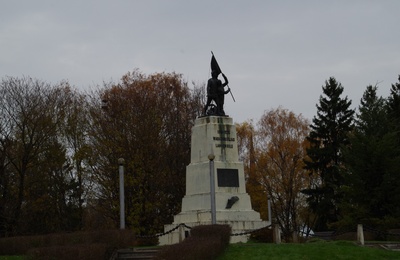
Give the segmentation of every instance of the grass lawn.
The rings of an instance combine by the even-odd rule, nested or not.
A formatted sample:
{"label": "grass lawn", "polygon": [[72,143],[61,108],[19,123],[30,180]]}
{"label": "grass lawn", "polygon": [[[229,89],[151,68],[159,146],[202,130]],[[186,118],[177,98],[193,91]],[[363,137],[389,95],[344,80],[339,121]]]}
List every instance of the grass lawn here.
{"label": "grass lawn", "polygon": [[326,242],[322,241],[320,242],[297,244],[273,244],[255,243],[235,244],[231,244],[226,251],[218,260],[229,260],[233,259],[238,260],[274,259],[353,259],[369,259],[373,260],[380,259],[400,259],[400,252],[389,251],[376,248],[362,247],[357,245],[352,242],[344,241],[340,241]]}

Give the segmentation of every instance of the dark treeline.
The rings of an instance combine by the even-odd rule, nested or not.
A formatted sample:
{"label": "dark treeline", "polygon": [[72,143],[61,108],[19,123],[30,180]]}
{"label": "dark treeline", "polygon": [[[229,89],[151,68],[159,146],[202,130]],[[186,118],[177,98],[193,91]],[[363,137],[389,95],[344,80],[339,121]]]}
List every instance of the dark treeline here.
{"label": "dark treeline", "polygon": [[308,156],[305,160],[306,168],[310,174],[318,177],[317,184],[303,191],[308,197],[308,205],[315,214],[313,226],[315,230],[342,229],[354,228],[359,223],[373,227],[385,229],[399,227],[400,218],[400,78],[398,83],[392,84],[389,97],[385,98],[377,96],[377,86],[367,86],[357,111],[350,109],[351,101],[346,97],[342,97],[344,87],[334,78],[327,80],[317,106],[317,114],[313,119],[310,133],[307,139],[310,143],[310,148],[306,150]]}
{"label": "dark treeline", "polygon": [[[195,86],[191,90],[180,74],[170,73],[159,73],[145,75],[136,70],[123,76],[120,81],[108,83],[89,93],[82,93],[64,81],[54,85],[28,77],[17,78],[5,77],[0,82],[0,236],[7,236],[108,228],[115,228],[119,226],[118,158],[125,158],[125,185],[126,221],[127,227],[143,235],[161,232],[164,224],[172,222],[173,216],[180,211],[181,200],[185,192],[185,169],[189,163],[191,127],[195,118],[201,114],[205,99],[204,86]],[[342,96],[343,88],[335,78],[330,78],[322,88],[323,92],[317,105],[317,114],[313,119],[306,142],[307,152],[303,159],[305,167],[303,171],[315,181],[304,191],[312,217],[306,221],[309,226],[317,230],[337,229],[364,223],[372,226],[391,227],[398,226],[400,213],[400,82],[392,85],[390,96],[386,98],[377,96],[377,86],[367,86],[357,111],[350,109],[351,101]]]}
{"label": "dark treeline", "polygon": [[120,82],[105,84],[93,93],[81,93],[65,82],[53,85],[28,77],[17,78],[11,77],[3,78],[0,84],[0,236],[6,236],[118,227],[119,217],[118,158],[125,158],[126,223],[128,227],[142,234],[161,231],[164,224],[172,221],[172,215],[179,213],[181,200],[185,191],[185,167],[189,162],[191,125],[202,109],[204,96],[203,87],[190,89],[180,75],[173,73],[154,74],[147,76],[135,71],[123,76]]}

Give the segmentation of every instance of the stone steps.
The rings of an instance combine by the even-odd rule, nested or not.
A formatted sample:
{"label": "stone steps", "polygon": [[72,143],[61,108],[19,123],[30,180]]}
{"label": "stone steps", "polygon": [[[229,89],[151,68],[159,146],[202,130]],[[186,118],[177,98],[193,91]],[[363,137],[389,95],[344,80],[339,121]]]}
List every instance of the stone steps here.
{"label": "stone steps", "polygon": [[113,257],[109,260],[130,260],[128,259],[137,260],[146,260],[153,259],[156,255],[159,250],[158,248],[131,248],[129,249],[121,249],[117,250]]}

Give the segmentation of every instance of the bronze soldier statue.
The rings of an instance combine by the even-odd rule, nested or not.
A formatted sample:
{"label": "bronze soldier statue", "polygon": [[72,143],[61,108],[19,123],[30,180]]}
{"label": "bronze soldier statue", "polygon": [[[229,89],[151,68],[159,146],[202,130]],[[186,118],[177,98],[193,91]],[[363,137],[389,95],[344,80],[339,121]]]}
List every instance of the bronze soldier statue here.
{"label": "bronze soldier statue", "polygon": [[[220,82],[222,81],[218,79],[219,72],[215,70],[214,69],[211,73],[212,77],[208,80],[207,87],[207,102],[204,108],[204,115],[217,115],[221,116],[225,115],[224,108],[224,95],[230,92],[230,90],[229,85],[227,90],[225,91],[224,87],[228,85],[228,80],[226,76],[222,73],[221,73],[224,79],[224,83]],[[212,111],[207,113],[207,110],[211,104],[213,100],[216,104],[216,111]]]}

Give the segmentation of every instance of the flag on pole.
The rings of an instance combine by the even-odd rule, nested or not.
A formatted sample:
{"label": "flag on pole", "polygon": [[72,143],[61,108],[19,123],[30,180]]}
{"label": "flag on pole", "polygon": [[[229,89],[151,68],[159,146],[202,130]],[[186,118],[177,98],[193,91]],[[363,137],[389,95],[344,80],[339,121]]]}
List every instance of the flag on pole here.
{"label": "flag on pole", "polygon": [[218,75],[222,72],[214,55],[212,51],[211,54],[212,52],[211,65],[211,71],[215,71],[219,74]]}
{"label": "flag on pole", "polygon": [[[215,71],[219,74],[216,75],[218,75],[222,72],[214,55],[212,51],[211,50],[212,55],[211,62],[211,70],[212,72]],[[235,102],[235,99],[233,95],[231,90],[229,91],[231,95],[234,102]],[[229,89],[229,84],[228,87]]]}

